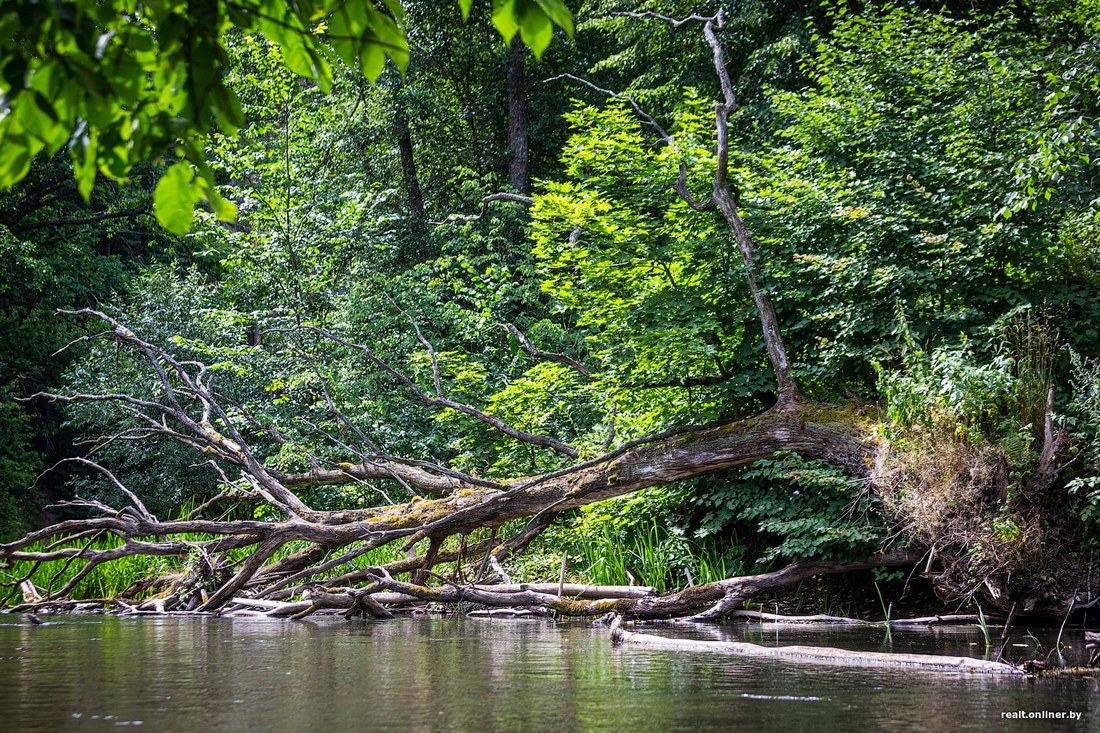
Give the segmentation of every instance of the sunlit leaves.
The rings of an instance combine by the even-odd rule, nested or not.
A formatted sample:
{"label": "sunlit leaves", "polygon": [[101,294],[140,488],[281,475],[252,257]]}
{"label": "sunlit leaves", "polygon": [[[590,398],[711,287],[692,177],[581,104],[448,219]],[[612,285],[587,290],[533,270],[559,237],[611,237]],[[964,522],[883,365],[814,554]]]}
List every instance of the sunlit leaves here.
{"label": "sunlit leaves", "polygon": [[589,357],[598,369],[597,385],[617,404],[619,429],[627,434],[660,428],[660,420],[713,419],[728,405],[718,395],[749,394],[759,355],[742,343],[747,307],[740,263],[729,236],[716,217],[693,213],[671,188],[682,155],[692,179],[708,167],[711,118],[697,113],[698,99],[688,94],[676,119],[679,149],[655,148],[631,110],[618,104],[603,109],[581,108],[567,116],[575,131],[564,152],[565,180],[549,184],[534,206],[534,251],[554,306],[572,319],[587,336]]}
{"label": "sunlit leaves", "polygon": [[[231,135],[244,124],[240,101],[224,82],[227,38],[236,33],[260,33],[277,46],[288,69],[325,90],[331,88],[334,63],[343,63],[374,81],[390,61],[403,70],[410,59],[401,4],[390,0],[379,6],[369,0],[197,0],[187,3],[131,3],[124,0],[94,4],[65,0],[51,3],[5,3],[0,6],[0,189],[9,188],[27,174],[32,160],[41,153],[53,154],[69,143],[81,194],[87,199],[97,174],[123,180],[138,162],[161,160],[178,152],[194,167],[200,181],[172,208],[163,200],[158,212],[174,210],[163,222],[177,231],[193,218],[194,205],[204,200],[223,218],[230,209],[215,195],[215,182],[204,162],[203,139],[214,128]],[[495,3],[494,21],[509,40],[517,32],[539,55],[551,40],[554,24],[572,32],[572,17],[560,0],[509,0]],[[166,183],[160,192],[184,190],[175,179]],[[471,3],[464,1],[459,4],[466,15]]]}
{"label": "sunlit leaves", "polygon": [[[551,41],[555,24],[571,35],[574,29],[571,14],[560,0],[493,0],[492,21],[494,25],[504,38],[506,43],[510,43],[515,34],[519,32],[523,42],[531,48],[536,57],[540,57]],[[470,4],[468,0],[461,0],[464,14],[468,14]]]}
{"label": "sunlit leaves", "polygon": [[158,182],[154,193],[155,212],[159,222],[172,233],[183,234],[190,230],[193,217],[194,206],[197,201],[196,188],[193,184],[195,176],[194,171],[187,163],[180,162],[171,166]]}
{"label": "sunlit leaves", "polygon": [[395,19],[375,9],[370,0],[342,0],[333,7],[328,22],[326,37],[337,55],[350,67],[358,70],[369,79],[375,80],[384,68],[387,58],[391,58],[403,70],[408,62],[409,54],[407,42]]}

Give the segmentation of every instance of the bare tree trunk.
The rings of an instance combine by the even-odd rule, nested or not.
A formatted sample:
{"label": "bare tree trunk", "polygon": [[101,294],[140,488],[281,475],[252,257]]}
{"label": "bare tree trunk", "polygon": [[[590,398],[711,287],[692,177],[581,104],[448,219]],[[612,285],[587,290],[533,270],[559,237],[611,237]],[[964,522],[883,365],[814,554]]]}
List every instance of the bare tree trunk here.
{"label": "bare tree trunk", "polygon": [[780,325],[773,303],[762,287],[760,272],[756,258],[756,245],[739,212],[737,197],[728,176],[729,144],[729,132],[728,117],[738,108],[725,62],[724,52],[715,32],[715,27],[723,28],[725,16],[720,12],[704,24],[704,35],[712,50],[713,60],[724,98],[716,104],[717,158],[713,189],[713,198],[730,229],[740,252],[746,273],[747,282],[757,310],[768,355],[777,379],[778,401],[781,406],[798,402],[802,398],[797,383],[792,376]]}
{"label": "bare tree trunk", "polygon": [[525,106],[525,46],[517,35],[513,40],[506,57],[508,112],[509,182],[516,191],[525,194],[529,192],[529,156],[526,111]]}

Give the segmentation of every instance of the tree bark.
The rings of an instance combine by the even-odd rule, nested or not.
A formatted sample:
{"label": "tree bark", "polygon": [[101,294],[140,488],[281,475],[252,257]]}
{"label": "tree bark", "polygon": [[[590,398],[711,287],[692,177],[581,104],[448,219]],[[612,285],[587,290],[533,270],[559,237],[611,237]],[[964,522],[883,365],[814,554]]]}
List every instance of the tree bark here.
{"label": "tree bark", "polygon": [[729,116],[738,108],[726,65],[723,49],[715,33],[716,25],[720,30],[724,24],[724,17],[721,11],[713,18],[704,22],[704,35],[712,51],[713,61],[722,91],[723,99],[715,105],[717,141],[717,156],[713,189],[713,198],[732,233],[742,259],[750,292],[757,310],[768,355],[777,379],[777,397],[780,406],[800,402],[801,396],[797,381],[792,376],[778,317],[771,299],[762,287],[761,275],[756,256],[756,245],[740,214],[736,193],[728,177],[729,145]]}
{"label": "tree bark", "polygon": [[678,433],[665,438],[632,444],[567,470],[509,482],[502,489],[469,486],[443,498],[377,508],[315,513],[302,517],[320,525],[336,526],[366,522],[374,532],[417,531],[423,535],[460,533],[549,510],[561,511],[647,488],[723,471],[751,463],[780,451],[792,451],[808,458],[821,458],[861,476],[867,474],[871,447],[856,430],[857,416],[848,410],[805,404],[794,410],[773,410],[737,422]]}
{"label": "tree bark", "polygon": [[[226,448],[227,439],[191,420],[205,444],[237,459],[244,470],[264,481],[256,487],[261,496],[281,502],[290,515],[285,521],[160,520],[133,506],[120,511],[95,503],[106,517],[65,521],[0,546],[0,560],[84,562],[79,578],[101,563],[132,555],[188,556],[197,551],[212,554],[254,545],[252,553],[229,580],[218,580],[216,590],[199,605],[199,611],[215,611],[246,587],[255,594],[308,586],[310,577],[337,567],[375,547],[399,540],[410,546],[421,538],[432,538],[436,547],[443,537],[468,534],[480,528],[498,527],[509,520],[533,516],[527,527],[493,551],[497,558],[521,548],[542,530],[557,512],[646,488],[726,470],[786,450],[839,464],[858,474],[866,474],[870,447],[856,432],[853,412],[803,404],[797,412],[776,410],[730,424],[679,431],[636,442],[569,469],[503,483],[499,489],[460,481],[449,496],[375,508],[339,511],[315,511],[300,501],[277,477],[257,465],[245,447]],[[631,613],[654,617],[673,615],[710,603],[729,602],[731,588],[711,583],[660,600],[634,599]],[[33,549],[31,545],[61,537],[86,538],[96,533],[109,533],[125,540],[121,547],[105,550],[71,547]],[[281,546],[293,541],[308,541],[316,547],[275,563],[265,565]],[[173,541],[169,538],[189,533],[213,534],[216,538],[205,542]],[[47,601],[66,596],[78,578],[48,595]],[[330,552],[351,546],[343,555],[329,558]],[[194,387],[202,396],[201,383],[196,378]],[[415,567],[431,564],[427,557]]]}
{"label": "tree bark", "polygon": [[525,47],[518,35],[513,40],[506,56],[506,66],[508,113],[509,181],[512,187],[521,194],[527,194],[529,190],[529,154],[527,121],[525,103]]}

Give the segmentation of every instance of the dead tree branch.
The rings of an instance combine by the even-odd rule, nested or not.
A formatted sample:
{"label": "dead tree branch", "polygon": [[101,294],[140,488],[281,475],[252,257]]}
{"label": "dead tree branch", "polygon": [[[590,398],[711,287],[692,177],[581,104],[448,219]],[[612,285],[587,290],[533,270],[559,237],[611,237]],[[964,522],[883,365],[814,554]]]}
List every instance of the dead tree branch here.
{"label": "dead tree branch", "polygon": [[522,204],[529,206],[534,204],[534,199],[528,196],[503,192],[486,195],[481,202],[481,208],[478,214],[474,215],[465,215],[453,214],[447,217],[443,223],[462,222],[473,222],[482,219],[488,212],[491,203],[499,201],[504,201]]}
{"label": "dead tree branch", "polygon": [[593,380],[592,372],[578,361],[567,355],[539,350],[518,327],[511,323],[497,324],[518,340],[525,350],[535,358],[562,364],[571,368],[588,380]]}

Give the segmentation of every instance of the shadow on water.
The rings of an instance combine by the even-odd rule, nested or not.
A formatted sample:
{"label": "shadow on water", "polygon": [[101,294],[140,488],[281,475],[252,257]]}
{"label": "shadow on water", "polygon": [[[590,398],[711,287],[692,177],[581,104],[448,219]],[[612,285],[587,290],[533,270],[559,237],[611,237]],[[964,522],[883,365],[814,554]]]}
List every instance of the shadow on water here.
{"label": "shadow on water", "polygon": [[[1006,680],[890,669],[854,669],[667,651],[611,648],[604,629],[577,623],[424,618],[378,622],[329,619],[305,622],[235,619],[72,617],[54,626],[0,623],[0,731],[89,731],[139,727],[146,730],[212,733],[252,731],[664,731],[689,730],[817,731],[1090,730],[1100,719],[1100,696],[1094,679]],[[873,650],[973,654],[982,637],[975,629],[895,630],[889,641],[876,629],[786,627],[754,623],[716,627],[653,625],[645,629],[659,634],[777,644],[814,644]],[[1080,721],[1003,719],[1002,711],[1080,712]]]}

